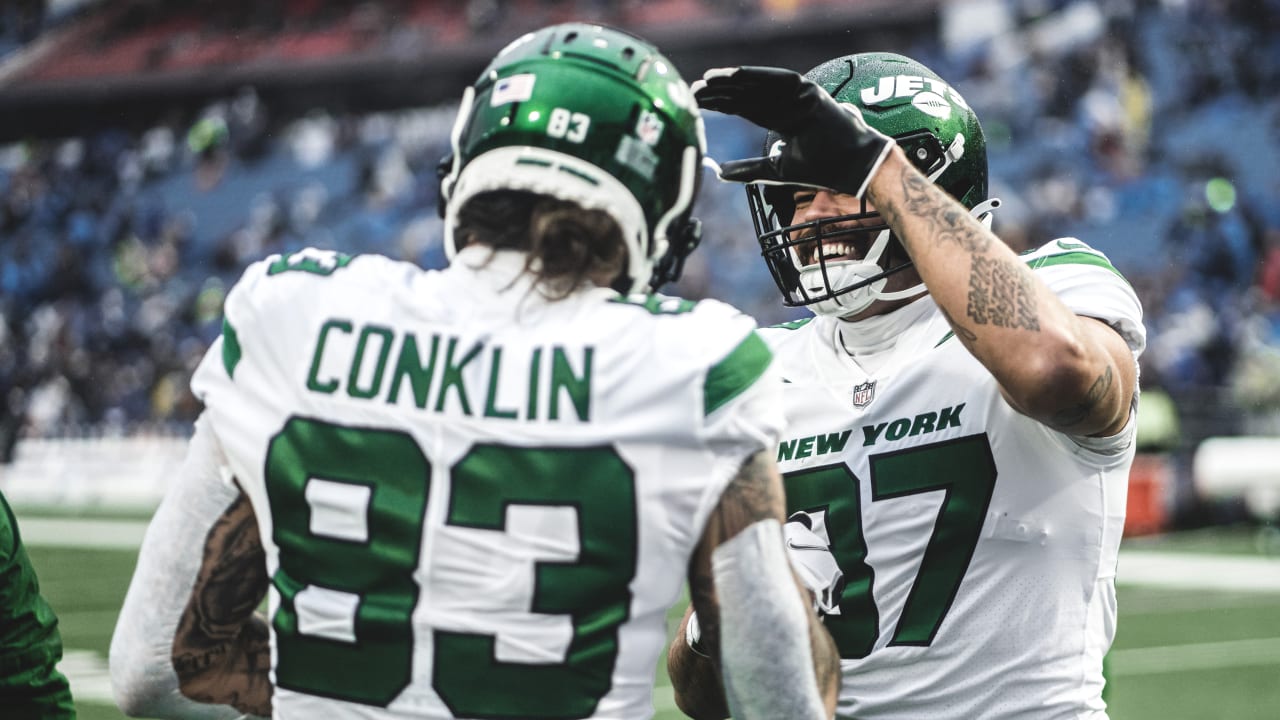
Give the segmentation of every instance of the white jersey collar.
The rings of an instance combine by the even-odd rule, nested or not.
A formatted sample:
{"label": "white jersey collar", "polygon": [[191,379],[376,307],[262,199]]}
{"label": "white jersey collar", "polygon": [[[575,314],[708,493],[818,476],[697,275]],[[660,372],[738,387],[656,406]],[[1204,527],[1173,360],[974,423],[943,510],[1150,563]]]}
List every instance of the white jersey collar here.
{"label": "white jersey collar", "polygon": [[532,275],[523,277],[527,256],[523,251],[504,249],[497,250],[481,245],[470,245],[461,249],[455,256],[450,266],[472,276],[475,282],[482,283],[486,289],[501,292],[508,288],[521,291],[527,290],[533,283]]}
{"label": "white jersey collar", "polygon": [[[539,265],[537,260],[526,272],[526,251],[503,249],[495,250],[483,245],[470,245],[458,251],[448,269],[448,273],[459,286],[459,294],[470,298],[473,303],[487,305],[496,303],[520,312],[528,312],[559,303],[550,301],[534,287],[537,279],[533,274]],[[571,293],[567,299],[594,296],[610,297],[619,294],[614,289],[594,286],[588,283]]]}

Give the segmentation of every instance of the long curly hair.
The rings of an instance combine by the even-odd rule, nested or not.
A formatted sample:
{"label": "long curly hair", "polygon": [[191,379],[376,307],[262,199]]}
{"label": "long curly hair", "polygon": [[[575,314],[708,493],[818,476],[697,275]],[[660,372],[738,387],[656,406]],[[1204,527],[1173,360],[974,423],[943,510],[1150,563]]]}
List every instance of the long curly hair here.
{"label": "long curly hair", "polygon": [[475,243],[495,249],[521,250],[527,253],[525,271],[537,277],[536,290],[550,300],[562,299],[586,283],[624,289],[628,255],[619,226],[609,214],[600,210],[587,210],[574,203],[531,192],[502,190],[478,194],[460,209],[455,233],[459,248]]}

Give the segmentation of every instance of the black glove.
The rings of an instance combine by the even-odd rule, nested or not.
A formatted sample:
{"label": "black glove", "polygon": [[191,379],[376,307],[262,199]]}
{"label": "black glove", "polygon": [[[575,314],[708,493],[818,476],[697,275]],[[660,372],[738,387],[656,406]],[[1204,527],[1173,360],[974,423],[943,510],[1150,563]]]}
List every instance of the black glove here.
{"label": "black glove", "polygon": [[702,108],[739,116],[781,135],[783,142],[774,146],[769,156],[725,162],[721,167],[721,178],[728,181],[781,185],[802,185],[829,189],[861,197],[870,179],[894,144],[893,140],[867,125],[857,107],[846,103],[839,103],[823,88],[798,73],[780,68],[745,66],[709,70],[692,87],[697,101]]}

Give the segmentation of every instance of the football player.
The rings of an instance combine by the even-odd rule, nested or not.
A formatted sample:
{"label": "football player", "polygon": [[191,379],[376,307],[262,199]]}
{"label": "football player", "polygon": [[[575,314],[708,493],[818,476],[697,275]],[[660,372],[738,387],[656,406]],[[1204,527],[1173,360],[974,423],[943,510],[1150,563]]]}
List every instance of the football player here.
{"label": "football player", "polygon": [[[802,75],[781,69],[748,67],[711,70],[693,87],[701,107],[741,116],[767,129],[766,156],[724,163],[721,177],[746,184],[765,259],[787,306],[806,306],[815,316],[763,331],[784,375],[787,428],[776,452],[786,483],[789,542],[840,650],[843,674],[838,716],[850,718],[1104,718],[1102,659],[1114,636],[1116,617],[1114,578],[1125,513],[1127,475],[1134,456],[1137,360],[1145,341],[1141,308],[1132,288],[1102,253],[1075,239],[1058,239],[1020,257],[990,231],[996,200],[988,197],[986,148],[977,116],[955,89],[920,63],[893,53],[863,53],[833,59]],[[724,717],[713,680],[701,673],[694,631],[670,647],[678,700],[699,717]]]}
{"label": "football player", "polygon": [[[688,87],[667,58],[636,36],[592,25],[567,23],[528,34],[504,48],[463,97],[442,179],[448,269],[434,272],[384,258],[310,249],[252,265],[226,298],[224,331],[194,375],[192,386],[205,403],[184,471],[151,525],[111,648],[112,675],[118,701],[131,715],[224,717],[243,712],[289,718],[640,718],[651,716],[654,670],[665,645],[665,617],[687,578],[733,709],[741,718],[831,717],[839,674],[835,645],[810,608],[785,556],[782,481],[772,458],[780,433],[779,382],[753,320],[727,305],[646,294],[677,275],[700,230],[691,216],[705,145],[701,116]],[[266,592],[266,619],[252,614]]]}
{"label": "football player", "polygon": [[24,548],[16,519],[4,496],[0,494],[0,707],[6,720],[73,720],[76,716],[67,678],[55,667],[64,654],[56,615],[40,593],[37,577]]}

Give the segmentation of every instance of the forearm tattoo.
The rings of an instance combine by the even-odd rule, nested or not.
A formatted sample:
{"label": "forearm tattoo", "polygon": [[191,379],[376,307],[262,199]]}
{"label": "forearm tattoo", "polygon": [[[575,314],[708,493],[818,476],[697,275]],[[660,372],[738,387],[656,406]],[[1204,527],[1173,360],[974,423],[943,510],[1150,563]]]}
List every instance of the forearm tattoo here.
{"label": "forearm tattoo", "polygon": [[242,494],[213,525],[206,539],[203,561],[175,636],[172,651],[172,661],[183,695],[198,702],[231,705],[242,713],[271,716],[271,689],[268,674],[270,664],[269,631],[265,619],[253,613],[267,590],[265,558],[255,517],[249,500]]}
{"label": "forearm tattoo", "polygon": [[1058,412],[1051,418],[1054,426],[1063,429],[1069,429],[1082,423],[1091,415],[1104,398],[1109,396],[1114,382],[1112,368],[1108,365],[1103,374],[1094,381],[1083,399],[1079,403]]}
{"label": "forearm tattoo", "polygon": [[[900,229],[904,213],[926,226],[923,235],[931,239],[934,246],[956,245],[971,255],[971,263],[968,296],[967,315],[976,324],[1036,331],[1040,330],[1033,280],[1020,266],[1001,259],[988,257],[993,237],[969,217],[966,210],[914,168],[903,168],[900,180],[905,200],[901,204],[887,200],[877,205],[890,225]],[[948,319],[956,333],[969,342],[976,340],[976,335],[955,323],[953,317]]]}
{"label": "forearm tattoo", "polygon": [[971,343],[976,342],[977,336],[972,330],[956,322],[952,316],[939,304],[939,309],[955,334],[967,343]]}
{"label": "forearm tattoo", "polygon": [[926,222],[929,227],[929,234],[937,245],[955,243],[971,253],[985,252],[991,241],[990,236],[977,230],[967,220],[967,213],[918,171],[907,169],[902,174],[902,185],[906,199],[906,212]]}
{"label": "forearm tattoo", "polygon": [[1036,331],[1040,329],[1036,311],[1035,288],[1033,280],[1022,267],[996,258],[974,255],[971,266],[967,314],[976,324],[989,324],[995,326]]}

